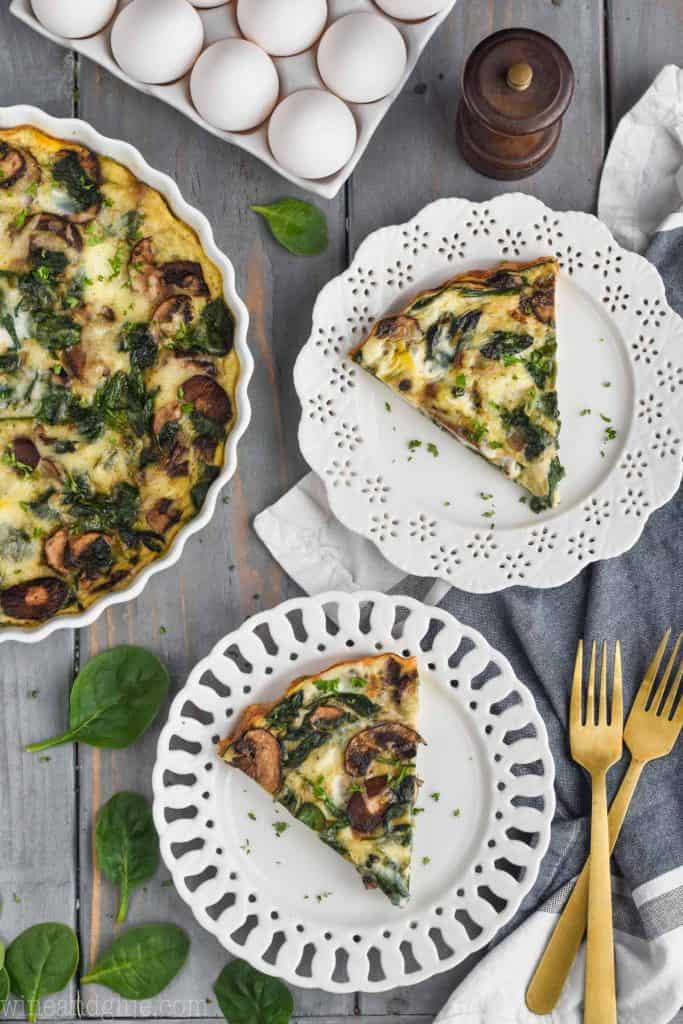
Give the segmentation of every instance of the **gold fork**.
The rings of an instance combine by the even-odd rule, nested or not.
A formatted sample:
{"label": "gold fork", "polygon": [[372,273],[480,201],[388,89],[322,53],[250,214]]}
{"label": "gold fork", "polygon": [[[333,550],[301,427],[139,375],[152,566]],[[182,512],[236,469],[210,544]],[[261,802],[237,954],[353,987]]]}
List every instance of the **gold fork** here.
{"label": "gold fork", "polygon": [[[659,682],[656,678],[672,632],[670,627],[665,633],[646,671],[630,711],[624,732],[624,739],[631,754],[631,760],[609,812],[610,852],[614,848],[639,779],[646,763],[670,753],[683,727],[683,694],[675,714],[676,700],[683,678],[683,659],[667,694],[667,685],[675,665],[683,634],[679,635]],[[551,1013],[558,1001],[585,934],[589,886],[589,861],[587,861],[577,881],[534,974],[526,993],[526,1004],[531,1011],[540,1015]]]}
{"label": "gold fork", "polygon": [[609,720],[607,709],[607,645],[603,641],[601,663],[599,694],[596,694],[596,644],[592,644],[585,717],[582,710],[583,641],[579,641],[575,664],[570,709],[570,745],[573,759],[589,772],[592,784],[591,845],[589,874],[588,929],[584,1001],[584,1024],[616,1024],[616,1006],[608,818],[606,780],[608,769],[620,759],[622,750],[623,726],[621,663],[619,642],[615,645],[612,696]]}

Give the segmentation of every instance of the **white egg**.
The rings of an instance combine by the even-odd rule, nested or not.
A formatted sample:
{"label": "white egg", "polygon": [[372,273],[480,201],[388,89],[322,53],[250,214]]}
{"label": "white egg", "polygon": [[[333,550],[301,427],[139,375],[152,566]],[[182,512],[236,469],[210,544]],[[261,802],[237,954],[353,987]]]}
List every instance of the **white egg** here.
{"label": "white egg", "polygon": [[448,0],[375,0],[378,6],[387,14],[397,19],[404,20],[420,20],[431,16],[440,11],[445,7]]}
{"label": "white egg", "polygon": [[238,38],[230,38],[215,43],[207,48],[198,59],[193,69],[190,81],[190,90],[194,105],[204,119],[219,129],[238,132],[251,129],[262,123],[270,114],[277,102],[279,91],[279,78],[273,61],[266,53],[252,42]]}
{"label": "white egg", "polygon": [[221,6],[230,1],[228,0],[188,0],[193,6],[201,9]]}
{"label": "white egg", "polygon": [[69,38],[84,38],[95,34],[105,27],[112,17],[116,9],[118,0],[90,0],[86,3],[81,0],[32,0],[33,13],[45,28],[57,35]]}
{"label": "white egg", "polygon": [[366,12],[356,12],[342,17],[327,29],[320,43],[317,56],[319,71],[324,82],[329,89],[348,102],[361,103],[376,101],[390,93],[397,85],[404,71],[407,59],[406,47],[402,35],[390,21],[378,14]]}
{"label": "white egg", "polygon": [[356,123],[350,110],[339,98],[321,89],[305,89],[289,95],[277,106],[270,119],[268,134],[271,150],[276,160],[289,172],[307,179],[320,179],[336,173],[348,162],[355,148],[357,136]]}
{"label": "white egg", "polygon": [[138,81],[151,84],[161,84],[175,81],[188,72],[203,47],[204,31],[199,13],[185,0],[134,0],[120,12],[114,24],[111,35],[112,52],[122,70]]}
{"label": "white egg", "polygon": [[274,56],[289,56],[300,52],[312,46],[323,30],[327,20],[327,0],[237,0],[237,20],[242,34]]}

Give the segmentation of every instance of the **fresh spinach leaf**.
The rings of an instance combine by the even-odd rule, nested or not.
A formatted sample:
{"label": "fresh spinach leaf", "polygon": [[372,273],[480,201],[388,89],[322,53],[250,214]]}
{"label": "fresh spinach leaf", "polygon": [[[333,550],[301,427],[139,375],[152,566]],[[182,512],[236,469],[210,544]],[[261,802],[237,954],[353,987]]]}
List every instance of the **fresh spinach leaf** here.
{"label": "fresh spinach leaf", "polygon": [[214,991],[221,1010],[228,1024],[289,1024],[294,1007],[292,995],[284,984],[278,979],[265,975],[249,965],[246,961],[237,959],[228,964],[219,975],[214,985]]}
{"label": "fresh spinach leaf", "polygon": [[63,990],[74,974],[79,960],[79,948],[77,938],[71,928],[59,923],[46,923],[35,925],[27,929],[12,942],[6,952],[5,965],[10,982],[11,990],[25,1001],[28,1019],[31,1023],[36,1020],[39,1002],[42,997]]}
{"label": "fresh spinach leaf", "polygon": [[156,716],[167,694],[170,679],[166,668],[154,654],[140,647],[120,645],[93,657],[78,674],[71,691],[69,729],[61,735],[26,747],[29,752],[36,752],[68,742],[84,742],[96,747],[121,749],[128,746],[143,734]]}
{"label": "fresh spinach leaf", "polygon": [[138,1000],[151,998],[157,995],[172,981],[186,961],[190,940],[184,931],[174,924],[152,924],[131,928],[115,940],[109,950],[81,980],[83,984],[101,984],[126,998]]}
{"label": "fresh spinach leaf", "polygon": [[141,794],[123,792],[115,795],[103,806],[98,814],[95,833],[95,842],[98,864],[103,875],[120,888],[120,904],[116,921],[125,922],[131,891],[153,877],[159,866],[159,842],[153,821],[152,811],[148,801]]}
{"label": "fresh spinach leaf", "polygon": [[264,218],[276,240],[289,251],[295,255],[310,256],[323,252],[328,246],[328,232],[325,214],[317,207],[307,202],[293,198],[285,198],[266,206],[251,206],[251,210]]}
{"label": "fresh spinach leaf", "polygon": [[9,977],[5,968],[0,966],[0,1013],[3,1012],[10,989]]}

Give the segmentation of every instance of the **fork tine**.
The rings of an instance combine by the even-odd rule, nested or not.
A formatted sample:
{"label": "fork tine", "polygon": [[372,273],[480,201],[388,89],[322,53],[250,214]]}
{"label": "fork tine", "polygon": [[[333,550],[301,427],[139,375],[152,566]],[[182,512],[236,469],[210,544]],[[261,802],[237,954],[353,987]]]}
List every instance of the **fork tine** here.
{"label": "fork tine", "polygon": [[[659,715],[663,714],[666,696],[666,691],[668,680],[674,666],[681,642],[682,634],[679,634],[674,646],[670,657],[658,686],[658,692],[661,696],[659,702],[659,706],[655,712]],[[673,685],[670,692],[674,693],[677,688]]]}
{"label": "fork tine", "polygon": [[615,644],[614,657],[613,687],[611,713],[610,718],[610,724],[616,724],[621,726],[623,722],[623,697],[622,674],[621,651],[620,641],[618,639]]}
{"label": "fork tine", "polygon": [[632,711],[642,710],[646,707],[651,696],[653,696],[656,688],[656,676],[671,635],[672,630],[670,626],[665,632],[653,657],[647,668],[633,704]]}
{"label": "fork tine", "polygon": [[600,686],[599,699],[598,724],[607,724],[607,642],[603,640],[601,647],[600,668]]}
{"label": "fork tine", "polygon": [[576,653],[571,695],[570,712],[570,728],[576,728],[582,725],[582,683],[583,661],[583,640],[579,639]]}
{"label": "fork tine", "polygon": [[[683,660],[671,686],[669,694],[663,709],[660,713],[667,719],[669,719],[673,710],[683,674]],[[673,659],[679,648],[683,634],[679,634],[679,636],[669,663],[667,667],[667,673],[672,667]],[[679,709],[683,703],[682,699]]]}
{"label": "fork tine", "polygon": [[588,687],[586,706],[586,720],[588,724],[595,724],[596,707],[595,698],[596,650],[596,642],[592,640]]}

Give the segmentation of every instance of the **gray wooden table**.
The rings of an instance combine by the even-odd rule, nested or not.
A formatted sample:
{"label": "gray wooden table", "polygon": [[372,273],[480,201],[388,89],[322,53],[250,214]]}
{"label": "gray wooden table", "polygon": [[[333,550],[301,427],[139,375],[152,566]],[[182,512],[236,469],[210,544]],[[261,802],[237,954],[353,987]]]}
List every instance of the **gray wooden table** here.
{"label": "gray wooden table", "polygon": [[[297,592],[252,532],[251,518],[306,472],[296,441],[299,410],[292,381],[292,365],[309,329],[311,307],[320,286],[343,269],[362,239],[375,228],[408,219],[423,205],[439,196],[460,195],[479,201],[507,189],[465,167],[454,146],[453,127],[463,60],[481,38],[499,28],[522,25],[542,30],[559,40],[575,64],[577,87],[557,153],[547,168],[518,186],[558,209],[594,210],[604,152],[615,125],[666,62],[680,62],[683,37],[683,4],[674,0],[459,0],[374,138],[345,190],[325,205],[330,227],[330,247],[322,257],[302,262],[275,246],[247,207],[297,191],[250,156],[215,139],[160,102],[137,93],[96,66],[47,42],[0,9],[0,104],[33,103],[56,115],[79,115],[104,133],[132,142],[152,165],[173,175],[187,199],[207,213],[218,242],[235,263],[238,285],[251,313],[250,343],[257,366],[251,389],[253,419],[239,452],[240,466],[210,526],[188,543],[179,564],[153,579],[137,601],[111,609],[88,630],[59,632],[36,646],[7,644],[0,647],[1,712],[0,723],[0,937],[6,940],[33,923],[52,919],[72,924],[80,936],[84,969],[109,942],[114,932],[115,894],[93,869],[92,824],[95,811],[113,793],[126,787],[150,793],[156,729],[130,750],[116,753],[69,747],[52,750],[48,759],[21,754],[22,744],[64,728],[71,680],[79,664],[100,650],[121,642],[140,643],[158,652],[171,668],[175,688],[182,685],[191,666],[224,634],[257,609],[272,606]],[[220,1017],[210,986],[227,958],[221,947],[198,927],[161,872],[132,902],[131,923],[160,919],[176,920],[192,934],[190,963],[163,996],[138,1008],[115,998],[105,1002],[86,988],[81,1015],[125,1019],[145,1015],[167,1020]],[[337,996],[303,989],[295,993],[297,1019],[339,1024],[349,1016],[387,1024],[428,1022],[472,964],[468,963],[423,984],[378,995]],[[69,993],[48,1003],[44,1018],[75,1019],[79,986],[75,981]]]}

